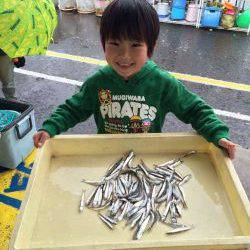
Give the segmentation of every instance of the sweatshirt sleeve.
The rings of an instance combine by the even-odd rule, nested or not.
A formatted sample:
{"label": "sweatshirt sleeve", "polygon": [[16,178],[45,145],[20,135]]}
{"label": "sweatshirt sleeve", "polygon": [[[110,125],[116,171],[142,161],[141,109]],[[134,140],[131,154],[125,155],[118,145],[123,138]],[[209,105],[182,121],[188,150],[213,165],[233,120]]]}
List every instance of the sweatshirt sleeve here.
{"label": "sweatshirt sleeve", "polygon": [[229,139],[229,130],[226,124],[219,119],[215,114],[212,108],[203,101],[200,97],[189,91],[186,88],[182,83],[173,77],[172,77],[170,81],[167,89],[167,93],[166,104],[169,108],[169,111],[175,114],[177,118],[184,122],[184,123],[191,124],[194,129],[208,141],[213,143],[218,147],[218,141],[222,138]]}
{"label": "sweatshirt sleeve", "polygon": [[79,92],[71,97],[71,98],[66,100],[64,104],[58,106],[56,110],[52,114],[49,119],[44,122],[40,130],[44,130],[48,132],[52,137],[65,131],[74,126],[78,123],[84,121],[88,118],[93,114],[93,102],[89,92],[87,81],[81,88]]}

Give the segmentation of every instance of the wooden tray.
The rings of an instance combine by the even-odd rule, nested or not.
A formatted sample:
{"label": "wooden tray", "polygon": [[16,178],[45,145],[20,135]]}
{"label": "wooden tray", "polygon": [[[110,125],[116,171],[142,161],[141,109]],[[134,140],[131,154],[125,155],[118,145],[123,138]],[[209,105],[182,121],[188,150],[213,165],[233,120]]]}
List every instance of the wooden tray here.
{"label": "wooden tray", "polygon": [[[26,193],[10,244],[10,249],[20,250],[33,249],[55,250],[118,249],[235,249],[246,249],[250,244],[250,206],[249,201],[230,160],[224,155],[222,151],[198,135],[183,133],[162,133],[160,134],[92,135],[58,136],[46,142],[45,146],[38,151]],[[131,149],[135,152],[137,162],[141,157],[150,167],[154,163],[162,163],[187,150],[198,150],[197,154],[183,160],[186,166],[178,169],[181,174],[191,173],[193,178],[186,185],[184,189],[189,209],[183,211],[181,222],[194,225],[195,229],[175,235],[165,235],[169,228],[161,223],[157,224],[150,233],[145,233],[141,239],[136,241],[132,240],[133,233],[121,223],[111,232],[99,218],[96,211],[85,209],[83,213],[79,213],[79,204],[82,187],[91,190],[91,186],[81,183],[82,178],[97,180],[104,174],[109,165],[115,162],[122,154]]]}

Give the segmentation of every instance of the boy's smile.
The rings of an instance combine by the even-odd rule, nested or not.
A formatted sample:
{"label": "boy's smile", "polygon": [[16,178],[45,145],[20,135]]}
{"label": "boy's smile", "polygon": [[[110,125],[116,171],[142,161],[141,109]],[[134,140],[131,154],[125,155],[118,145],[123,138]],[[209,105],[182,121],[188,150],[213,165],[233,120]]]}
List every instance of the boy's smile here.
{"label": "boy's smile", "polygon": [[105,53],[106,59],[109,65],[121,76],[126,80],[127,80],[135,74],[140,71],[148,59],[147,52],[149,51],[145,42],[141,42],[126,40],[111,40],[111,39],[106,41],[105,46]]}

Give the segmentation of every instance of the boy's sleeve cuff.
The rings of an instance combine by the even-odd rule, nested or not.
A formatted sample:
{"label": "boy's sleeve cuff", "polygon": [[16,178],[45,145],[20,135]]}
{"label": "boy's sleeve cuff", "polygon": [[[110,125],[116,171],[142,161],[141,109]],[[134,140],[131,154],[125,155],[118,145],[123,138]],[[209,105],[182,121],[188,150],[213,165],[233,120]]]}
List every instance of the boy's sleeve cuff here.
{"label": "boy's sleeve cuff", "polygon": [[48,125],[44,125],[37,131],[45,131],[50,134],[51,137],[53,137],[59,133],[57,131],[56,128],[53,127]]}
{"label": "boy's sleeve cuff", "polygon": [[214,137],[213,135],[213,139],[212,141],[216,146],[220,147],[219,142],[220,139],[224,138],[228,140],[230,140],[229,137],[229,135],[227,131],[219,131],[219,133],[218,131]]}

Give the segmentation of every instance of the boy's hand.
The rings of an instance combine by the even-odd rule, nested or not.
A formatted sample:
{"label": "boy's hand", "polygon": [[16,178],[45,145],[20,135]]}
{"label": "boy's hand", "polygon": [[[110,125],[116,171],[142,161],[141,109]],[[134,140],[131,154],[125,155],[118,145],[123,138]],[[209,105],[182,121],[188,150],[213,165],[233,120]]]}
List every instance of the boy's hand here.
{"label": "boy's hand", "polygon": [[230,159],[234,160],[233,159],[235,158],[236,144],[235,144],[232,142],[224,138],[220,139],[218,143],[221,147],[225,148],[229,155]]}
{"label": "boy's hand", "polygon": [[36,133],[33,137],[34,144],[36,148],[38,148],[42,147],[46,140],[48,140],[50,137],[49,133],[45,131],[40,131]]}

